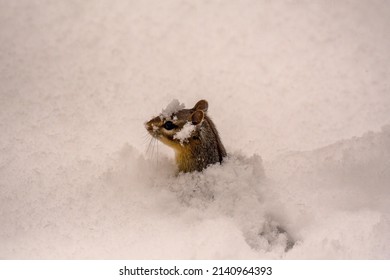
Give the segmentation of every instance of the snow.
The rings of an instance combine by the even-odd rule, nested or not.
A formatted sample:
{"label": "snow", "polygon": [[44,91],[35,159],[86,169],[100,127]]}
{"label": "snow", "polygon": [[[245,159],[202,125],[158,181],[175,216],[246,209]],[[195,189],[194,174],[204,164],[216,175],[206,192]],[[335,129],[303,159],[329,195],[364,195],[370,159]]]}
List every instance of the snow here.
{"label": "snow", "polygon": [[184,125],[181,129],[181,130],[175,133],[173,137],[174,139],[178,139],[180,142],[182,146],[183,144],[183,143],[187,142],[193,131],[195,130],[196,126],[191,123],[192,122],[188,122],[184,124]]}
{"label": "snow", "polygon": [[184,103],[180,103],[177,99],[173,99],[166,107],[166,108],[162,110],[161,115],[165,118],[169,119],[171,116],[173,114],[185,108],[185,107]]}
{"label": "snow", "polygon": [[[40,1],[0,1],[0,16],[3,27],[0,31],[0,259],[122,259],[390,259],[390,99],[389,88],[390,62],[389,1],[343,1],[336,4],[326,1],[187,1],[183,0],[153,1]],[[222,165],[215,165],[200,173],[176,175],[172,149],[154,141],[151,154],[146,153],[149,139],[143,123],[172,99],[182,100],[190,108],[201,98],[209,102],[208,114],[216,125],[229,156]],[[171,112],[183,106],[176,102],[165,108]]]}

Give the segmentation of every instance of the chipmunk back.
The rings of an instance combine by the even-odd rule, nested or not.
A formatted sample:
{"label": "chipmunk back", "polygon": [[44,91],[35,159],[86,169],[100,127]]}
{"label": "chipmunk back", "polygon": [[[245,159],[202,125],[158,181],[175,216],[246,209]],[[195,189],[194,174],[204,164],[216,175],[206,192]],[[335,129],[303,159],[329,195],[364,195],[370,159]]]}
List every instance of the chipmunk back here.
{"label": "chipmunk back", "polygon": [[179,106],[177,99],[177,103],[174,109],[168,107],[158,116],[152,119],[145,124],[147,130],[152,136],[175,150],[177,164],[180,172],[184,172],[201,171],[211,164],[221,163],[226,155],[226,151],[221,141],[217,130],[213,122],[207,114],[208,108],[208,102],[205,100],[199,100],[192,109],[184,109],[183,106]]}

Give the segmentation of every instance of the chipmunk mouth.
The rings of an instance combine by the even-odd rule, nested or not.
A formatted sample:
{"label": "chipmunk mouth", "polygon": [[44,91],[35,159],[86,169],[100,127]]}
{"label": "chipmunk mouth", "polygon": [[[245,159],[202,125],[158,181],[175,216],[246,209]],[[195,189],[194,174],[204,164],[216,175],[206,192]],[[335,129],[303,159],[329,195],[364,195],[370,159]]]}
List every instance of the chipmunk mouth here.
{"label": "chipmunk mouth", "polygon": [[152,129],[147,129],[148,133],[153,137],[157,139],[161,137],[160,133],[157,133],[159,132]]}

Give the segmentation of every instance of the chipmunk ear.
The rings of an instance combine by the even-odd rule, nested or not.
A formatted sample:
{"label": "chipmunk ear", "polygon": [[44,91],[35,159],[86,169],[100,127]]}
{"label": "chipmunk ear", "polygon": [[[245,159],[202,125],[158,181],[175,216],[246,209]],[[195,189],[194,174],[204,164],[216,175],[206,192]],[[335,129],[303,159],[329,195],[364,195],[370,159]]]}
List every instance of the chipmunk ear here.
{"label": "chipmunk ear", "polygon": [[207,112],[208,108],[208,102],[205,100],[201,100],[197,102],[193,109],[196,110],[194,111],[200,110],[204,112]]}
{"label": "chipmunk ear", "polygon": [[196,125],[202,122],[204,118],[204,112],[200,110],[195,111],[191,116],[191,119],[193,124]]}

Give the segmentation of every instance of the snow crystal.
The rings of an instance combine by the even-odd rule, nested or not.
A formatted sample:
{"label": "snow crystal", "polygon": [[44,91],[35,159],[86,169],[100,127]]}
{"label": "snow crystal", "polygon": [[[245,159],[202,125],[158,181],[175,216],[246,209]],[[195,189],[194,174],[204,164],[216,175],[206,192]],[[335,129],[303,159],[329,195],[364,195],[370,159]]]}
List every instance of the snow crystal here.
{"label": "snow crystal", "polygon": [[181,130],[176,133],[173,137],[175,139],[177,139],[181,141],[179,142],[183,145],[184,142],[188,142],[188,138],[191,137],[192,132],[196,129],[196,126],[191,123],[192,122],[187,122],[182,128]]}
{"label": "snow crystal", "polygon": [[173,99],[167,106],[166,108],[162,110],[161,115],[162,116],[167,119],[171,117],[171,115],[185,108],[185,107],[184,103],[180,103],[177,99]]}

